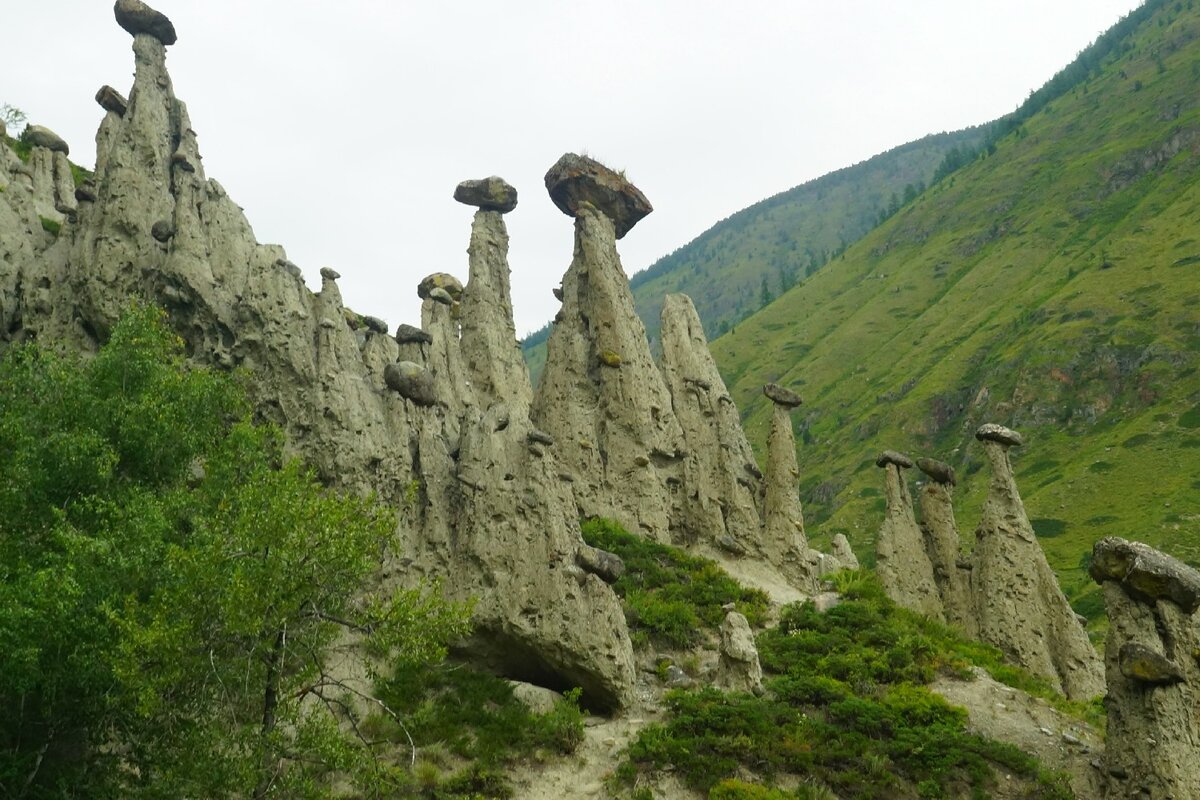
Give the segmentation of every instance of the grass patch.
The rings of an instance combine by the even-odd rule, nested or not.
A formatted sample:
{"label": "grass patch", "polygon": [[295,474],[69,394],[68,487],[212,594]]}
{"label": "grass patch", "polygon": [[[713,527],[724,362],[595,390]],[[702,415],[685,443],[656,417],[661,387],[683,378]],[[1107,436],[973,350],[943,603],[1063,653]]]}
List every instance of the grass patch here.
{"label": "grass patch", "polygon": [[1200,428],[1200,403],[1184,413],[1178,418],[1178,426],[1191,429]]}
{"label": "grass patch", "polygon": [[55,236],[59,235],[61,228],[61,223],[45,217],[39,217],[42,229]]}
{"label": "grass patch", "polygon": [[1048,518],[1036,518],[1030,520],[1030,522],[1035,534],[1040,538],[1053,538],[1061,535],[1066,532],[1068,525],[1066,521],[1058,519]]}
{"label": "grass patch", "polygon": [[1132,448],[1144,445],[1152,441],[1154,437],[1150,434],[1146,433],[1141,433],[1130,437],[1122,442],[1122,447],[1128,448]]}
{"label": "grass patch", "polygon": [[767,595],[761,591],[743,587],[729,576],[715,563],[628,533],[616,522],[599,517],[582,522],[583,538],[590,545],[621,556],[627,571],[612,587],[622,599],[627,621],[636,644],[651,641],[686,648],[703,640],[704,629],[715,630],[727,614],[721,606],[732,602],[755,628],[763,625],[769,602]]}
{"label": "grass patch", "polygon": [[1118,521],[1119,517],[1112,515],[1099,515],[1088,518],[1085,522],[1086,525],[1093,526],[1101,526]]}
{"label": "grass patch", "polygon": [[[1000,654],[993,648],[965,641],[949,629],[894,606],[869,572],[841,575],[838,583],[846,593],[844,602],[823,615],[810,603],[787,606],[778,627],[759,635],[760,658],[770,677],[768,695],[726,694],[710,688],[669,693],[667,721],[646,728],[629,748],[616,780],[632,786],[640,775],[668,769],[688,786],[716,797],[755,798],[840,796],[867,800],[904,796],[939,797],[958,794],[964,783],[980,798],[994,785],[993,765],[1030,781],[1030,797],[1059,800],[1072,797],[1063,777],[1045,773],[1034,759],[1013,747],[967,733],[965,711],[951,706],[923,686],[941,669],[964,674],[969,663],[999,664]],[[806,775],[811,783],[792,795],[768,787],[781,775]],[[768,786],[742,783],[749,773]]]}
{"label": "grass patch", "polygon": [[1113,470],[1117,467],[1110,462],[1100,461],[1095,461],[1087,467],[1090,472],[1103,474]]}

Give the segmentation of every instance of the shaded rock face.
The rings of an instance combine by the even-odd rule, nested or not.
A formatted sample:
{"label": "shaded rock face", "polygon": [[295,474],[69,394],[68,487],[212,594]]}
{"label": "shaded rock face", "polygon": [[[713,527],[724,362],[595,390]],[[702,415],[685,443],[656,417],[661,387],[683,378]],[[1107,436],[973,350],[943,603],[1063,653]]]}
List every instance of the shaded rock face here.
{"label": "shaded rock face", "polygon": [[685,490],[680,493],[687,538],[692,541],[706,539],[724,548],[751,552],[759,550],[760,520],[757,505],[761,486],[752,449],[741,427],[739,415],[708,349],[700,320],[688,296],[675,294],[665,296],[661,314],[662,370],[672,402],[672,409],[681,427],[687,452]]}
{"label": "shaded rock face", "polygon": [[876,571],[888,596],[899,605],[940,621],[945,619],[941,599],[924,536],[915,519],[911,497],[901,470],[914,463],[907,457],[893,451],[885,451],[876,462],[885,472],[886,516],[879,532],[876,545]]}
{"label": "shaded rock face", "polygon": [[1033,533],[1015,483],[1005,441],[1020,441],[1008,435],[1001,439],[980,436],[993,469],[989,492],[976,533],[972,576],[979,637],[1003,651],[1012,661],[1043,677],[1072,699],[1088,700],[1104,692],[1102,666],[1084,630],[1067,601]]}
{"label": "shaded rock face", "polygon": [[720,626],[720,655],[715,680],[717,685],[732,691],[747,691],[759,694],[763,692],[762,678],[763,674],[752,630],[745,616],[735,611],[729,611]]}
{"label": "shaded rock face", "polygon": [[569,153],[562,156],[545,176],[545,185],[555,205],[569,216],[578,217],[581,207],[590,206],[603,214],[613,223],[615,238],[620,239],[639,221],[654,210],[645,196],[621,174],[588,157]]}
{"label": "shaded rock face", "polygon": [[[50,171],[35,175],[0,147],[0,325],[0,347],[27,338],[93,351],[135,297],[161,304],[195,361],[225,368],[241,367],[255,377],[249,388],[258,413],[284,428],[291,450],[311,463],[325,481],[355,492],[372,491],[398,511],[397,549],[385,560],[379,580],[396,587],[437,576],[453,598],[476,598],[477,633],[467,645],[512,673],[555,687],[583,686],[588,702],[601,707],[622,703],[633,682],[632,652],[619,602],[604,580],[577,567],[577,552],[583,547],[574,500],[549,447],[535,455],[529,445],[530,420],[504,402],[510,396],[474,390],[460,346],[460,316],[472,295],[448,275],[430,282],[423,296],[422,335],[403,342],[376,332],[383,326],[346,313],[333,269],[323,273],[320,292],[311,292],[281,247],[258,245],[246,218],[217,182],[206,177],[185,104],[176,99],[166,68],[162,20],[125,18],[134,33],[135,79],[124,115],[109,110],[99,127],[93,201],[83,203],[54,240],[41,229],[37,197],[54,193],[55,161],[64,154],[35,147]],[[391,388],[403,360],[433,388],[436,403],[416,402]],[[509,309],[501,304],[490,312],[516,349]],[[497,299],[495,284],[480,284],[473,296]]]}
{"label": "shaded rock face", "polygon": [[956,626],[971,637],[977,635],[970,581],[970,569],[961,552],[961,541],[953,510],[953,469],[943,463],[921,458],[916,461],[921,470],[934,479],[922,486],[920,493],[921,528],[946,622]]}
{"label": "shaded rock face", "polygon": [[[546,365],[532,405],[533,422],[556,440],[556,457],[575,476],[575,495],[583,514],[615,518],[631,531],[662,541],[670,541],[671,511],[682,488],[683,434],[661,373],[652,359],[643,324],[634,311],[632,295],[615,246],[614,222],[590,204],[583,204],[576,213],[574,258],[563,279],[564,298],[561,318],[549,335]],[[618,357],[617,366],[609,366],[600,359],[607,352]]]}
{"label": "shaded rock face", "polygon": [[1200,628],[1195,612],[1200,601],[1200,573],[1175,559],[1142,544],[1111,537],[1094,544],[1091,574],[1102,585],[1109,625],[1105,656],[1107,731],[1103,763],[1108,798],[1143,797],[1154,800],[1200,797],[1200,660]]}

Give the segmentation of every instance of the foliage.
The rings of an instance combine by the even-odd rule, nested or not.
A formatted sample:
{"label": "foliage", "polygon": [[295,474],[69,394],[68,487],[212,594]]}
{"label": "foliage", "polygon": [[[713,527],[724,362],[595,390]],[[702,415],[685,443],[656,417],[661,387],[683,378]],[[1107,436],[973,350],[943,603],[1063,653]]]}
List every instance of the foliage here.
{"label": "foliage", "polygon": [[807,776],[814,791],[825,786],[839,797],[892,798],[906,785],[919,787],[922,796],[939,797],[965,782],[980,796],[993,783],[993,764],[1029,780],[1033,797],[1061,799],[1071,796],[1062,778],[1043,773],[1035,760],[1015,748],[965,732],[966,714],[923,687],[940,669],[961,672],[967,665],[947,629],[925,630],[921,618],[896,607],[866,572],[842,579],[852,594],[823,615],[810,603],[786,606],[779,627],[765,632],[757,639],[764,669],[771,675],[768,696],[725,694],[710,688],[668,694],[669,719],[640,733],[618,771],[619,779],[631,784],[640,773],[671,767],[689,787],[710,791],[710,797],[788,797],[726,781],[749,772],[769,783],[782,774]]}
{"label": "foliage", "polygon": [[10,797],[323,796],[330,774],[343,775],[367,795],[392,782],[391,770],[364,741],[349,734],[360,713],[354,689],[329,667],[333,642],[344,645],[340,654],[370,670],[361,648],[405,662],[424,663],[440,657],[445,639],[463,629],[463,614],[428,592],[401,592],[389,597],[358,594],[392,538],[390,516],[369,500],[323,491],[310,472],[282,456],[280,432],[251,424],[243,391],[231,377],[184,365],[181,346],[156,310],[139,306],[117,323],[110,341],[89,361],[72,360],[32,346],[13,346],[0,364],[0,570],[0,703],[16,712],[0,716],[0,794]]}
{"label": "foliage", "polygon": [[61,229],[61,223],[46,217],[39,217],[42,229],[46,232],[57,237]]}
{"label": "foliage", "polygon": [[[489,773],[520,760],[574,752],[583,739],[583,713],[579,706],[580,691],[576,688],[566,693],[548,714],[535,714],[514,696],[512,687],[507,681],[464,665],[444,664],[432,668],[413,664],[401,665],[392,677],[380,683],[378,695],[399,717],[379,715],[372,722],[382,733],[397,742],[407,742],[409,735],[416,748],[442,747],[460,758],[471,759],[474,769]],[[489,790],[475,789],[487,797],[505,797],[511,791],[507,781],[500,780]],[[442,781],[440,790],[447,798],[456,796],[453,788]]]}
{"label": "foliage", "polygon": [[4,103],[0,105],[0,121],[8,130],[15,130],[24,125],[27,120],[27,115],[20,109],[8,103]]}
{"label": "foliage", "polygon": [[623,600],[627,620],[636,641],[651,639],[663,644],[685,647],[699,643],[705,629],[716,629],[725,617],[724,605],[732,602],[754,627],[763,625],[768,605],[768,597],[762,591],[742,587],[713,562],[629,533],[613,520],[593,518],[582,522],[583,537],[587,544],[620,556],[625,564],[625,573],[614,585],[614,589]]}

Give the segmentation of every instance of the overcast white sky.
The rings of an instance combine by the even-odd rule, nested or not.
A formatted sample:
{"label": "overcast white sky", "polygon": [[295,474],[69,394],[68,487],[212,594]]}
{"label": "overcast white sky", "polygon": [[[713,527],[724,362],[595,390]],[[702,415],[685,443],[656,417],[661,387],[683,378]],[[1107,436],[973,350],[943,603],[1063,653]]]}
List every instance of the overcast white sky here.
{"label": "overcast white sky", "polygon": [[[208,172],[244,207],[260,241],[283,244],[315,288],[321,266],[335,266],[347,305],[395,323],[420,321],[415,283],[433,270],[465,276],[471,209],[451,200],[461,179],[499,174],[518,188],[520,204],[508,217],[518,335],[540,327],[558,308],[551,294],[572,256],[572,224],[549,201],[541,180],[562,152],[582,150],[627,173],[657,208],[619,243],[627,273],[636,272],[752,202],[926,134],[978,124],[1010,111],[1105,29],[1138,4],[1137,0],[748,0],[472,1],[344,0],[157,0],[180,34],[167,56],[176,92],[188,105]],[[133,67],[129,36],[114,23],[110,0],[5,0],[0,13],[0,97],[67,138],[75,161],[91,166],[101,111],[91,98],[104,82],[128,93]]]}

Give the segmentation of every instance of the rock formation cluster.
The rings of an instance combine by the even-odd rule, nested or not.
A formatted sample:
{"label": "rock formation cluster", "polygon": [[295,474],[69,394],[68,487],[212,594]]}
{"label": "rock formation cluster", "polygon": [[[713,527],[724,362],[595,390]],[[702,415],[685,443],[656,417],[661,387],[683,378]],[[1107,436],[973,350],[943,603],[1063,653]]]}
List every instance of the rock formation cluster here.
{"label": "rock formation cluster", "polygon": [[941,462],[923,458],[917,463],[930,480],[921,491],[923,526],[917,526],[910,497],[899,470],[914,463],[906,456],[888,450],[876,462],[887,471],[887,515],[877,542],[878,571],[887,592],[898,604],[956,625],[969,635],[996,646],[1015,663],[1044,678],[1070,698],[1087,700],[1104,693],[1103,667],[1083,627],[1067,601],[1037,541],[1019,495],[1008,456],[1008,448],[1023,444],[1020,434],[998,425],[985,423],[976,433],[991,462],[992,474],[989,491],[975,535],[975,546],[969,561],[963,557],[952,507],[953,469]]}

